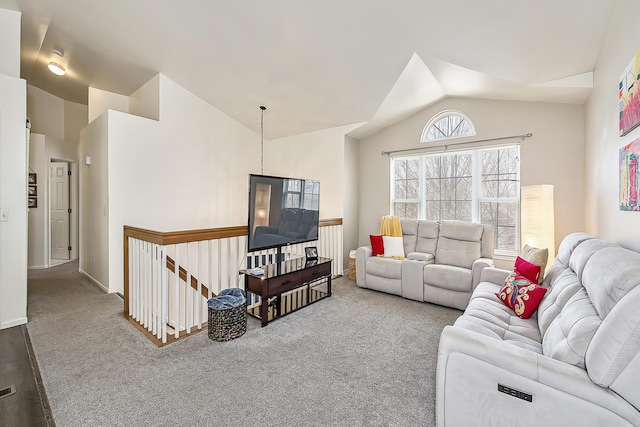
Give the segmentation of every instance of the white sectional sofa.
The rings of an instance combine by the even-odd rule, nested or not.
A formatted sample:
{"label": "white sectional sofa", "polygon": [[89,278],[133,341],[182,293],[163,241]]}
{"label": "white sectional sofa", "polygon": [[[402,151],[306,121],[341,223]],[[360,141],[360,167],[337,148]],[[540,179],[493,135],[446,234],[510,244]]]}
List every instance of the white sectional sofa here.
{"label": "white sectional sofa", "polygon": [[372,246],[359,247],[356,252],[356,282],[358,286],[401,296],[419,301],[431,302],[464,310],[476,285],[480,282],[480,275],[484,268],[493,266],[493,255],[495,235],[495,226],[456,221],[438,222],[401,218],[405,259],[372,256]]}
{"label": "white sectional sofa", "polygon": [[440,338],[437,372],[437,426],[446,426],[640,426],[640,254],[599,239],[585,233],[573,233],[562,241],[556,258],[547,271],[543,285],[549,288],[541,301],[537,311],[530,319],[521,319],[495,296],[510,272],[493,268],[484,269],[481,282],[475,289],[466,310],[453,326],[446,326]]}

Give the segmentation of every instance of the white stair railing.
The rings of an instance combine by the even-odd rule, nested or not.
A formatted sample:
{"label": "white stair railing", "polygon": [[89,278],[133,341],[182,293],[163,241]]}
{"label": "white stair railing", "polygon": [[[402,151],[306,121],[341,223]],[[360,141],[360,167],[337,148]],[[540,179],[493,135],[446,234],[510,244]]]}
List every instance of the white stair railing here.
{"label": "white stair railing", "polygon": [[[276,249],[251,253],[248,258],[246,252],[247,242],[246,227],[234,227],[165,233],[124,226],[125,245],[124,316],[153,341],[160,346],[206,328],[208,316],[207,300],[226,288],[244,288],[243,275],[238,272],[247,267],[249,258],[249,266],[266,264],[275,260]],[[316,246],[321,257],[333,258],[332,275],[337,276],[342,274],[342,219],[321,220],[318,241],[287,246],[281,251],[286,259],[304,256],[304,247]]]}

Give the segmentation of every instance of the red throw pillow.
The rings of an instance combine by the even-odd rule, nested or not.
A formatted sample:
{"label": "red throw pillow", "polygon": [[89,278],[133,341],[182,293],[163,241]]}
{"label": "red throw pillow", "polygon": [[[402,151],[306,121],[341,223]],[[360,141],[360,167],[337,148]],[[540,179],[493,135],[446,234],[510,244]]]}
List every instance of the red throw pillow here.
{"label": "red throw pillow", "polygon": [[539,283],[539,279],[541,270],[541,266],[537,265],[525,260],[518,256],[516,259],[514,267],[514,271],[520,275],[523,276],[531,282],[537,284]]}
{"label": "red throw pillow", "polygon": [[373,252],[373,256],[382,255],[384,255],[384,250],[383,239],[381,235],[370,235],[370,240]]}
{"label": "red throw pillow", "polygon": [[513,309],[516,315],[521,318],[526,319],[530,318],[537,309],[542,299],[547,291],[547,288],[541,287],[514,271],[508,277],[500,291],[496,295],[504,304]]}

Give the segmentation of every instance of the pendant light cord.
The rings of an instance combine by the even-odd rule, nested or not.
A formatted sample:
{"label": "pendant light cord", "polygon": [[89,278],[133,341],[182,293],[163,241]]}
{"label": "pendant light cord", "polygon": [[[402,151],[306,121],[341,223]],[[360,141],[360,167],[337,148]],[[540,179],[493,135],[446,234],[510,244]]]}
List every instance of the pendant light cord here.
{"label": "pendant light cord", "polygon": [[261,112],[261,174],[264,174],[264,168],[263,170],[264,162],[264,112],[267,108],[263,106],[260,106]]}

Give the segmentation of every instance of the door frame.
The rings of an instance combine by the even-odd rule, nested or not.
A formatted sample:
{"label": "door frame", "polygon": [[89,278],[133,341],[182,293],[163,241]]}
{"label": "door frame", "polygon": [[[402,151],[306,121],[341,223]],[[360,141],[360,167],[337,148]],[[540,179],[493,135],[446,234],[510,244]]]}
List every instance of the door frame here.
{"label": "door frame", "polygon": [[46,209],[45,216],[45,225],[46,229],[45,234],[45,260],[47,260],[47,266],[52,266],[51,249],[51,217],[50,213],[51,207],[50,182],[49,169],[52,162],[63,162],[67,163],[71,172],[69,198],[69,203],[72,210],[70,218],[70,244],[72,248],[69,259],[72,260],[78,259],[79,250],[78,221],[79,216],[78,189],[78,163],[76,160],[57,157],[49,157],[47,164],[45,202]]}

